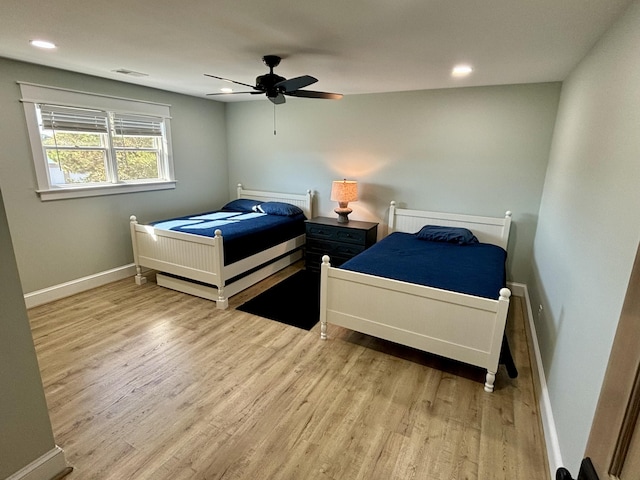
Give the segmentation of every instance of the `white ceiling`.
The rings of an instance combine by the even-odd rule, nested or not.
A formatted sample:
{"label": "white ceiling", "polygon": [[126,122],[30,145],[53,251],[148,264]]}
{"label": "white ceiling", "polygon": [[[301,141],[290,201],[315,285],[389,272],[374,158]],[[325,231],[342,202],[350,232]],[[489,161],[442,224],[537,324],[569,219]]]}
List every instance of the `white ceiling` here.
{"label": "white ceiling", "polygon": [[[0,11],[0,56],[201,97],[230,85],[203,75],[207,73],[254,85],[255,77],[268,71],[260,59],[265,54],[278,54],[284,59],[274,72],[287,78],[308,74],[320,80],[308,89],[350,94],[554,81],[562,80],[633,0],[297,0],[138,0],[82,1],[2,0]],[[463,79],[450,77],[452,66],[464,62],[474,66],[473,75]],[[55,51],[42,51],[29,45],[29,39],[43,38],[59,45]],[[215,100],[249,100],[264,96],[250,95],[229,95]],[[120,68],[148,74],[144,77],[134,77],[112,72]]]}

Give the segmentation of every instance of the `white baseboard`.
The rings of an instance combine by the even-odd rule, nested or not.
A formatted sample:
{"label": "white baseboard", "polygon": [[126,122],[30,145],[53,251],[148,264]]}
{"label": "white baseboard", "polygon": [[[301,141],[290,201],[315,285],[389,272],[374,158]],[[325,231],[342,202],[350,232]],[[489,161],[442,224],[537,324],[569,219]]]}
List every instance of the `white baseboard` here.
{"label": "white baseboard", "polygon": [[56,445],[55,448],[49,451],[20,470],[8,477],[6,480],[50,480],[63,472],[68,466],[65,459],[63,450]]}
{"label": "white baseboard", "polygon": [[513,295],[521,297],[525,297],[528,298],[528,294],[527,292],[526,285],[518,283],[508,282],[507,286],[511,291]]}
{"label": "white baseboard", "polygon": [[520,296],[525,299],[526,309],[526,322],[529,328],[529,332],[533,349],[533,356],[532,361],[535,361],[535,365],[532,365],[534,376],[533,380],[536,384],[539,396],[539,406],[547,454],[549,471],[551,478],[553,478],[557,469],[563,466],[562,459],[557,432],[552,412],[550,400],[540,352],[528,290],[526,284],[510,283],[509,287],[514,295]]}
{"label": "white baseboard", "polygon": [[25,294],[24,297],[27,309],[63,298],[116,281],[129,277],[133,277],[136,273],[135,264],[130,264],[124,266],[95,274],[68,282]]}

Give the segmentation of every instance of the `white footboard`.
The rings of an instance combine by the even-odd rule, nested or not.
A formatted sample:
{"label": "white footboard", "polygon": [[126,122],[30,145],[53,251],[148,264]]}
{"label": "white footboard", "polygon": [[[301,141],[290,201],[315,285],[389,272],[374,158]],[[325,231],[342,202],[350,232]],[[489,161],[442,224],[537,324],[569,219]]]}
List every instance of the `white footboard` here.
{"label": "white footboard", "polygon": [[222,238],[220,230],[216,230],[216,236],[211,238],[155,229],[146,225],[138,225],[133,215],[131,219],[132,237],[135,246],[134,251],[134,262],[156,270],[170,273],[199,281],[217,285],[221,274],[223,263]]}
{"label": "white footboard", "polygon": [[505,288],[501,290],[499,300],[492,300],[335,268],[330,266],[329,257],[325,256],[321,268],[320,316],[321,326],[321,338],[326,339],[328,322],[336,325],[480,367],[487,369],[485,391],[493,391],[496,370],[497,371],[511,292]]}
{"label": "white footboard", "polygon": [[135,216],[130,216],[131,232],[134,255],[134,262],[137,268],[136,283],[144,283],[141,266],[163,272],[216,286],[218,291],[216,300],[220,308],[226,308],[226,299],[224,293],[223,261],[224,257],[223,244],[220,230],[216,231],[213,238],[155,229],[151,226],[138,224]]}

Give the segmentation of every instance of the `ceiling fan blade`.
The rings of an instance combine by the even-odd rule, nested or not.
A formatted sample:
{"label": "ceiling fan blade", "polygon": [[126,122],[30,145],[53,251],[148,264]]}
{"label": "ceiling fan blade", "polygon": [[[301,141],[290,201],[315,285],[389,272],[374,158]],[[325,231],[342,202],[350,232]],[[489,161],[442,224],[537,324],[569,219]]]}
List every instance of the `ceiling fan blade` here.
{"label": "ceiling fan blade", "polygon": [[251,88],[255,90],[259,90],[256,86],[240,82],[209,74],[203,74],[206,76],[225,81],[245,86]]}
{"label": "ceiling fan blade", "polygon": [[337,93],[323,92],[307,90],[297,90],[290,92],[285,92],[285,94],[291,96],[308,98],[331,99],[341,99],[344,95]]}
{"label": "ceiling fan blade", "polygon": [[317,82],[318,80],[314,77],[307,75],[297,77],[281,81],[275,84],[274,86],[281,90],[284,90],[284,93],[288,93],[300,89]]}
{"label": "ceiling fan blade", "polygon": [[283,94],[281,93],[274,97],[268,97],[270,101],[276,105],[282,104],[286,102],[286,100]]}
{"label": "ceiling fan blade", "polygon": [[210,96],[223,95],[242,94],[261,94],[265,92],[257,91],[246,91],[238,92],[234,91],[232,92],[223,92],[209,93],[205,95]]}

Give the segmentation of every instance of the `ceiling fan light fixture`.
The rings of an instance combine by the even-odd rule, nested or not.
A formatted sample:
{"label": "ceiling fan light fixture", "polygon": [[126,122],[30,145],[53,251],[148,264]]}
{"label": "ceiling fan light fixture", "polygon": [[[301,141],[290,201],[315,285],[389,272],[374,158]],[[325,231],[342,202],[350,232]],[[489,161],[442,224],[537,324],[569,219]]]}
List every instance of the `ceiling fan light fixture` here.
{"label": "ceiling fan light fixture", "polygon": [[461,65],[456,65],[452,70],[451,75],[454,77],[463,77],[467,76],[473,72],[473,68],[469,65],[463,64],[459,64]]}

